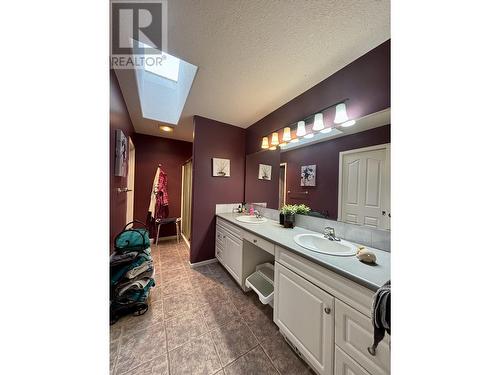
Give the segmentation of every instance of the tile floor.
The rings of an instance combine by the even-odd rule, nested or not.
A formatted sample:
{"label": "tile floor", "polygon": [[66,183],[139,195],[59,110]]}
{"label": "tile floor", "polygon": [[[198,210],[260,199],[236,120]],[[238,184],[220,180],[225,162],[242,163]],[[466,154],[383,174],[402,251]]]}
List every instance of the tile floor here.
{"label": "tile floor", "polygon": [[138,317],[130,316],[123,318],[110,328],[110,374],[115,375],[175,375],[186,374],[249,375],[274,374],[289,375],[313,373],[303,361],[299,359],[282,338],[272,320],[272,308],[260,303],[255,293],[243,293],[223,267],[216,263],[193,269],[189,267],[189,250],[184,243],[178,244],[174,241],[163,241],[158,248],[153,244],[152,251],[155,267],[156,285],[150,295],[150,307],[146,314]]}

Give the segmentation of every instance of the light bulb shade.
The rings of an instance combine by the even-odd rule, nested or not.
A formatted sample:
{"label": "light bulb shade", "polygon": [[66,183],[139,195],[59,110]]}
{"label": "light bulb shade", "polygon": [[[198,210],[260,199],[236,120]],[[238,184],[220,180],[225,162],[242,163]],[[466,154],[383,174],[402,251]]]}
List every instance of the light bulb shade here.
{"label": "light bulb shade", "polygon": [[350,120],[348,121],[347,121],[341,124],[342,127],[348,127],[353,125],[357,123],[356,122],[355,120]]}
{"label": "light bulb shade", "polygon": [[267,137],[263,137],[262,142],[261,148],[264,149],[268,149],[269,147],[268,137],[266,136]]}
{"label": "light bulb shade", "polygon": [[336,105],[336,112],[334,120],[334,123],[339,124],[345,122],[349,120],[346,109],[346,104],[344,103],[340,103]]}
{"label": "light bulb shade", "polygon": [[314,123],[312,129],[314,131],[319,131],[323,129],[324,129],[323,114],[321,113],[317,113],[319,114],[315,114],[314,119]]}
{"label": "light bulb shade", "polygon": [[275,146],[279,144],[279,141],[278,134],[279,133],[276,132],[272,133],[271,144],[271,145]]}
{"label": "light bulb shade", "polygon": [[305,135],[306,133],[305,122],[303,121],[299,121],[297,125],[297,129],[296,134],[298,137],[301,137]]}
{"label": "light bulb shade", "polygon": [[286,142],[290,141],[291,139],[291,131],[290,127],[285,127],[283,133],[283,135],[282,140]]}

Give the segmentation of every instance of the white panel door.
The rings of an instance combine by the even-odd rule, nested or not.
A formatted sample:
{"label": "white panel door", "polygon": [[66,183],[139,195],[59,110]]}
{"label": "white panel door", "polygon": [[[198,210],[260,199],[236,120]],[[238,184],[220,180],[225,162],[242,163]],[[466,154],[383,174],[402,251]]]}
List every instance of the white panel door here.
{"label": "white panel door", "polygon": [[276,261],[275,269],[274,321],[280,329],[319,374],[333,374],[333,338],[334,300],[332,296],[279,263]]}
{"label": "white panel door", "polygon": [[367,226],[380,229],[389,229],[390,225],[390,176],[388,152],[384,145],[383,148],[379,149],[356,152],[349,152],[342,155],[342,165],[340,182],[342,191],[340,208],[341,212],[340,220],[348,223]]}

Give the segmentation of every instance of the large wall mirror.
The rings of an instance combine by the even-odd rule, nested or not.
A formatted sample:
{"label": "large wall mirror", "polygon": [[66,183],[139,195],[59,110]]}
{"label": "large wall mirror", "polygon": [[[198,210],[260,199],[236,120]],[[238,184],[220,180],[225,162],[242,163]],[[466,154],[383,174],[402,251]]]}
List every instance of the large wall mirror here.
{"label": "large wall mirror", "polygon": [[285,204],[304,204],[311,208],[311,215],[379,229],[390,229],[390,108],[358,119],[354,125],[347,127],[335,127],[328,113],[323,113],[325,123],[332,122],[331,130],[312,132],[314,117],[305,120],[306,133],[314,136],[296,137],[297,125],[290,125],[293,142],[282,142],[281,146],[272,147],[246,156],[245,202],[257,205],[263,205],[269,208],[279,209]]}

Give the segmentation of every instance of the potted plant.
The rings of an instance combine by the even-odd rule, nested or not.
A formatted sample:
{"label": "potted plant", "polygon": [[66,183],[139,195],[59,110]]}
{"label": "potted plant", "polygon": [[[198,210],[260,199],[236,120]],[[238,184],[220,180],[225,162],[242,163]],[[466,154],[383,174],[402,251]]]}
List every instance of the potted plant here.
{"label": "potted plant", "polygon": [[295,215],[297,211],[297,205],[284,205],[281,210],[282,214],[283,214],[284,220],[283,224],[285,228],[292,228],[294,227],[295,219]]}
{"label": "potted plant", "polygon": [[303,204],[301,204],[296,206],[296,214],[308,215],[309,211],[310,213],[310,208],[307,206]]}

